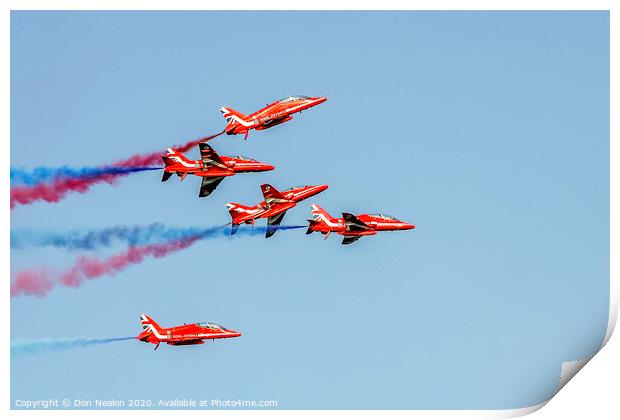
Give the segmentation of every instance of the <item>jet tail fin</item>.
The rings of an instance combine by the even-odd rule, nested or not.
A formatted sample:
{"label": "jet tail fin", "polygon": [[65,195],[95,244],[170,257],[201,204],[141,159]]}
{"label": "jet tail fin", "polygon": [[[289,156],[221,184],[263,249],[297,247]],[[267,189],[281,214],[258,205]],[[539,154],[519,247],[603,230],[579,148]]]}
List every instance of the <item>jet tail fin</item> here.
{"label": "jet tail fin", "polygon": [[248,122],[247,120],[247,116],[240,112],[233,109],[229,107],[222,107],[218,110],[222,113],[223,116],[226,120],[229,125],[232,122]]}
{"label": "jet tail fin", "polygon": [[146,314],[140,314],[140,320],[144,331],[145,330],[154,331],[158,333],[159,333],[163,330],[162,329],[151,317]]}
{"label": "jet tail fin", "polygon": [[[168,147],[166,155],[161,156],[163,162],[165,166],[164,172],[162,176],[162,182],[166,181],[171,177],[173,173],[169,167],[174,165],[179,162],[183,162],[188,163],[190,162],[184,155],[177,151]],[[184,178],[186,174],[177,173],[183,178]]]}
{"label": "jet tail fin", "polygon": [[167,148],[166,151],[166,155],[162,155],[162,159],[167,166],[172,164],[176,161],[178,161],[191,162],[187,159],[185,155],[184,155],[178,151],[172,148]]}
{"label": "jet tail fin", "polygon": [[313,217],[314,219],[317,223],[321,221],[326,222],[334,222],[335,220],[330,214],[318,205],[316,204],[311,204],[311,208]]}
{"label": "jet tail fin", "polygon": [[250,213],[252,208],[236,203],[225,203],[226,206],[232,219],[233,229],[233,235],[236,229],[233,225],[238,225],[241,217],[245,216]]}

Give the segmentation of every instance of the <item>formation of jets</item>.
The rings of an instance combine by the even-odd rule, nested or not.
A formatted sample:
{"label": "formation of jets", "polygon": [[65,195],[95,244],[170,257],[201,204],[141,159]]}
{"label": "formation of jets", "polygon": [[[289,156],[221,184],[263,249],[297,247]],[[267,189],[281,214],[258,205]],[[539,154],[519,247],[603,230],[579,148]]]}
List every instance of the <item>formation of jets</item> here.
{"label": "formation of jets", "polygon": [[[232,157],[218,155],[207,142],[218,135],[205,138],[205,142],[199,144],[200,160],[191,160],[172,148],[167,149],[167,154],[161,157],[165,165],[161,182],[167,181],[175,173],[182,181],[189,173],[202,178],[198,197],[206,197],[214,191],[224,178],[240,173],[272,171],[275,166],[242,156]],[[328,185],[299,186],[280,191],[268,184],[262,184],[261,189],[264,200],[254,206],[248,206],[232,202],[226,203],[231,219],[231,234],[235,233],[241,224],[254,224],[257,219],[267,219],[266,238],[272,237],[281,224],[286,212],[298,203],[327,189]],[[332,231],[344,236],[342,244],[346,245],[357,241],[360,237],[374,235],[379,231],[402,230],[414,229],[415,226],[384,214],[363,214],[356,216],[349,213],[342,213],[343,218],[334,218],[315,204],[311,204],[313,219],[308,220],[309,225],[306,233],[321,232],[327,237]],[[223,107],[219,109],[228,123],[222,133],[230,135],[242,134],[246,140],[250,130],[264,130],[291,120],[292,115],[325,102],[327,97],[311,97],[298,95],[280,99],[247,116],[229,107]]]}
{"label": "formation of jets", "polygon": [[[165,165],[162,179],[163,183],[176,174],[182,181],[189,174],[202,178],[199,197],[206,197],[214,191],[223,179],[240,173],[272,171],[275,166],[242,156],[232,157],[218,155],[206,142],[223,133],[230,135],[243,135],[246,141],[250,130],[264,130],[289,121],[293,118],[292,114],[311,108],[326,101],[328,97],[291,96],[274,102],[247,116],[229,107],[219,108],[228,123],[221,133],[202,139],[199,145],[200,160],[191,160],[170,147],[162,158]],[[231,217],[231,234],[235,233],[241,224],[249,224],[254,225],[257,219],[267,219],[266,239],[273,236],[281,224],[286,212],[297,205],[301,201],[318,194],[327,189],[329,185],[316,185],[296,186],[280,191],[269,184],[260,185],[263,201],[252,207],[230,202],[226,204]],[[362,237],[375,235],[381,231],[391,231],[415,229],[414,225],[384,214],[355,214],[343,212],[341,218],[334,218],[317,204],[311,204],[312,219],[308,219],[308,227],[306,233],[320,232],[326,238],[333,232],[343,236],[342,245],[348,245]],[[166,328],[162,328],[146,314],[140,314],[143,330],[135,339],[155,345],[156,350],[162,342],[174,346],[204,344],[205,340],[212,340],[239,337],[242,333],[227,329],[215,323],[201,322]]]}

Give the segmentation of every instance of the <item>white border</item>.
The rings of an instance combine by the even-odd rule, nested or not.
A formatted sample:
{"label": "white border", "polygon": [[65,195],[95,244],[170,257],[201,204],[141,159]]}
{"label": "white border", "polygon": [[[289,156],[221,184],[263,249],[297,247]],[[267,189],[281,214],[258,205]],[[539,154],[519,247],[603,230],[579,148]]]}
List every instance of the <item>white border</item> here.
{"label": "white border", "polygon": [[[155,0],[93,0],[89,1],[69,0],[5,0],[2,4],[3,13],[0,22],[0,45],[4,46],[0,74],[6,89],[0,112],[0,127],[4,127],[5,151],[1,157],[4,169],[0,188],[6,204],[2,209],[5,221],[10,221],[8,169],[10,162],[10,126],[10,10],[244,10],[337,10],[354,8],[360,10],[576,10],[610,10],[611,28],[610,84],[611,88],[610,118],[611,150],[610,160],[611,185],[610,302],[609,322],[603,346],[608,342],[614,330],[618,312],[618,241],[616,216],[619,210],[617,191],[618,171],[613,163],[618,163],[617,129],[618,91],[616,80],[618,69],[617,61],[618,17],[616,13],[619,9],[611,0],[579,1],[575,0],[555,1],[551,0],[493,1],[488,0],[466,1],[406,1],[383,0],[380,4],[366,1],[351,2],[334,0],[294,1],[273,0],[257,1],[238,0],[232,4],[225,2],[209,4],[196,0],[177,0],[173,1]],[[199,410],[185,411],[182,415],[197,418],[207,415],[218,418],[247,417],[271,419],[284,417],[311,418],[318,416],[330,418],[388,417],[393,418],[504,418],[520,416],[536,411],[547,403],[512,410],[394,411],[240,411],[206,411]],[[11,416],[27,418],[42,415],[57,418],[88,416],[106,418],[111,415],[125,417],[168,417],[180,413],[167,411],[124,411],[98,411],[9,411]],[[558,391],[594,356],[585,359],[563,364],[561,381]],[[10,223],[5,223],[0,226],[3,242],[2,260],[5,274],[9,274]],[[9,288],[5,284],[4,291],[5,306],[2,312],[3,325],[10,325],[10,299]],[[6,375],[1,387],[6,412],[10,406],[10,375]],[[618,414],[618,404],[614,398],[606,412],[616,418]],[[7,366],[10,366],[10,356],[7,342],[0,351]],[[618,365],[617,356],[610,361]],[[592,387],[600,387],[600,384],[594,383]]]}

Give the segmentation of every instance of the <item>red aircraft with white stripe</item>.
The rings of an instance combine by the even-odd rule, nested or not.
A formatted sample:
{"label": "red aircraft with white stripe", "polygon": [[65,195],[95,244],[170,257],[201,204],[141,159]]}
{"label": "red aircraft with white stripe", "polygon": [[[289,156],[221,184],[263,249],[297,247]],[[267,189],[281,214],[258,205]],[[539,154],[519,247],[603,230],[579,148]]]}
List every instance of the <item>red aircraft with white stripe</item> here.
{"label": "red aircraft with white stripe", "polygon": [[308,220],[309,224],[306,234],[310,234],[314,232],[320,232],[324,234],[326,239],[332,231],[340,235],[344,236],[342,243],[344,245],[351,244],[363,236],[369,236],[374,235],[379,231],[390,231],[415,229],[415,225],[403,222],[391,216],[383,214],[361,214],[356,216],[350,213],[342,213],[343,218],[334,218],[317,204],[311,204],[313,219]]}
{"label": "red aircraft with white stripe", "polygon": [[238,337],[242,334],[236,331],[227,329],[219,325],[209,322],[202,322],[167,328],[160,327],[152,318],[145,314],[141,314],[140,318],[143,330],[135,339],[142,341],[155,344],[155,351],[162,342],[175,346],[204,344],[204,340],[210,340]]}
{"label": "red aircraft with white stripe", "polygon": [[281,223],[286,211],[296,206],[298,202],[302,201],[323,191],[328,188],[328,185],[306,186],[299,186],[290,188],[281,192],[268,184],[262,184],[261,191],[264,197],[264,201],[252,207],[245,206],[237,203],[226,203],[232,218],[232,227],[231,234],[235,233],[241,223],[254,224],[257,218],[267,218],[267,225],[266,238],[271,237],[277,230]]}
{"label": "red aircraft with white stripe", "polygon": [[298,95],[299,96],[291,96],[278,100],[255,112],[247,116],[229,107],[223,107],[219,109],[228,123],[224,130],[228,135],[244,134],[244,141],[248,136],[249,130],[253,129],[260,130],[264,130],[291,120],[293,114],[315,106],[324,102],[329,98],[325,97],[310,97]]}
{"label": "red aircraft with white stripe", "polygon": [[189,160],[182,154],[171,148],[167,148],[167,154],[161,157],[165,164],[164,172],[162,178],[162,182],[166,181],[175,173],[183,180],[189,173],[203,178],[202,179],[199,197],[204,197],[211,194],[225,177],[232,176],[238,173],[253,172],[260,172],[269,171],[275,169],[273,165],[262,163],[255,160],[241,156],[234,157],[220,156],[213,150],[213,148],[205,143],[200,143],[199,145],[201,160]]}

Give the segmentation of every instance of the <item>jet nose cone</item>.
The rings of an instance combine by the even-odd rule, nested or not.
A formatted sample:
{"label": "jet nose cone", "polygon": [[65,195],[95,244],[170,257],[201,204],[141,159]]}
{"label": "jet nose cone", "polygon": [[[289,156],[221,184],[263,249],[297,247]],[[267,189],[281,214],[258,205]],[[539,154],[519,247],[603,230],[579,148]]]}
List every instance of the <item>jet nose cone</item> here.
{"label": "jet nose cone", "polygon": [[273,165],[267,164],[263,164],[261,167],[262,170],[266,171],[270,171],[275,169],[275,166]]}
{"label": "jet nose cone", "polygon": [[415,229],[416,226],[412,224],[403,222],[402,224],[401,222],[401,229],[406,230]]}
{"label": "jet nose cone", "polygon": [[316,192],[319,193],[327,189],[328,189],[328,185],[317,185],[319,186],[315,186]]}
{"label": "jet nose cone", "polygon": [[320,104],[328,100],[328,97],[317,97],[315,100],[315,105],[316,105]]}
{"label": "jet nose cone", "polygon": [[232,332],[231,337],[238,337],[242,335],[241,332],[238,332],[233,330],[229,330],[229,331],[231,334]]}

